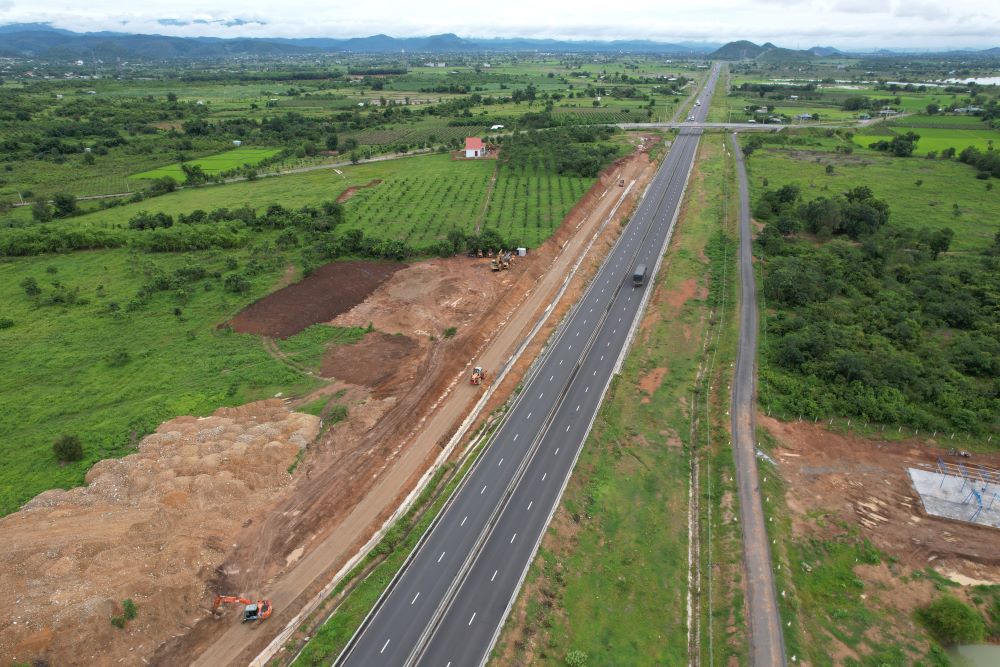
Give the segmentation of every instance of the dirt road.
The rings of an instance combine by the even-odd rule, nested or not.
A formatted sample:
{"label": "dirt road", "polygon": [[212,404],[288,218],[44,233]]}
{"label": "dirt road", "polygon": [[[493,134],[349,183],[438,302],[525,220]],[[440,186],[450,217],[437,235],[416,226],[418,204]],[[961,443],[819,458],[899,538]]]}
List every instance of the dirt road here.
{"label": "dirt road", "polygon": [[[410,411],[411,421],[383,420],[374,425],[365,440],[372,446],[357,456],[384,457],[372,479],[349,479],[351,486],[367,485],[367,493],[359,494],[337,525],[319,526],[301,522],[304,513],[329,496],[320,495],[284,503],[264,520],[274,528],[257,531],[265,545],[261,558],[285,549],[295,556],[287,566],[277,568],[248,551],[239,571],[228,575],[233,580],[260,566],[260,570],[275,574],[270,581],[261,584],[277,610],[269,623],[255,629],[237,624],[201,623],[189,635],[163,645],[154,662],[165,664],[173,662],[213,666],[249,663],[307,600],[314,596],[385,520],[422,475],[480,395],[481,390],[466,383],[467,368],[476,362],[491,370],[502,367],[540,317],[550,306],[567,273],[622,195],[617,179],[638,180],[618,214],[625,215],[653,172],[644,153],[610,170],[557,232],[547,250],[541,249],[532,260],[546,259],[525,278],[535,280],[521,299],[468,325],[483,328],[486,340],[478,349],[451,350],[437,345],[414,373],[416,385],[411,393],[423,401],[434,400],[428,415]],[[422,386],[423,378],[433,377],[431,370],[451,362],[443,355],[465,353],[465,367],[441,389],[432,383]],[[312,483],[322,485],[326,470],[315,470]],[[336,464],[349,467],[354,459],[345,457]]]}
{"label": "dirt road", "polygon": [[734,133],[731,145],[736,158],[740,201],[739,228],[740,232],[739,265],[741,292],[739,316],[739,339],[736,368],[732,389],[731,423],[743,538],[744,560],[747,576],[749,630],[752,664],[761,667],[786,664],[783,637],[772,568],[771,556],[761,501],[756,457],[755,402],[758,308],[751,250],[752,237],[748,185],[743,155]]}

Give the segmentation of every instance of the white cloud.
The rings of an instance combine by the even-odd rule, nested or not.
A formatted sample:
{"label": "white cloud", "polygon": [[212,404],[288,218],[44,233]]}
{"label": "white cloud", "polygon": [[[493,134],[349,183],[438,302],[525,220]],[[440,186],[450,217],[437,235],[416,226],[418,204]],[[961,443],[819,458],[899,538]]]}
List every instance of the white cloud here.
{"label": "white cloud", "polygon": [[887,13],[892,9],[888,0],[839,0],[832,5],[832,11],[850,14],[870,14]]}
{"label": "white cloud", "polygon": [[[376,4],[345,0],[282,0],[145,0],[141,3],[123,0],[39,0],[29,4],[0,0],[0,22],[50,21],[58,27],[76,30],[118,30],[186,36],[198,35],[264,37],[350,37],[384,33],[400,37],[452,32],[465,37],[513,36],[582,39],[650,39],[659,41],[748,39],[758,42],[770,41],[793,48],[806,48],[822,43],[844,48],[907,47],[917,48],[978,47],[1000,45],[1000,2],[975,0],[951,0],[945,5],[930,4],[929,0],[727,0],[637,0],[617,5],[601,0],[557,0],[545,4],[532,0],[508,0],[501,5],[455,0],[381,0]],[[893,12],[894,20],[873,20],[873,14]],[[959,18],[975,12],[975,22]]]}

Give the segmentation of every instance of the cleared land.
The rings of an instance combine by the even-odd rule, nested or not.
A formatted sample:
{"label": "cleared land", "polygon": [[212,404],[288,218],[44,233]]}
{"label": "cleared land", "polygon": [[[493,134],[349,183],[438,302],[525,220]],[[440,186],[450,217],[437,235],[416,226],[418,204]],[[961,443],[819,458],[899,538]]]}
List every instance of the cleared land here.
{"label": "cleared land", "polygon": [[[944,593],[955,595],[977,607],[997,627],[996,611],[1000,594],[1000,530],[927,516],[907,477],[908,466],[934,467],[939,456],[951,461],[960,460],[932,441],[866,439],[805,422],[784,423],[759,414],[762,439],[776,465],[761,461],[765,507],[772,518],[772,535],[777,541],[775,556],[783,619],[792,624],[785,630],[789,654],[818,667],[849,664],[866,665],[946,665],[943,652],[914,619],[914,612]],[[996,467],[1000,459],[996,453],[977,457],[977,461]]]}

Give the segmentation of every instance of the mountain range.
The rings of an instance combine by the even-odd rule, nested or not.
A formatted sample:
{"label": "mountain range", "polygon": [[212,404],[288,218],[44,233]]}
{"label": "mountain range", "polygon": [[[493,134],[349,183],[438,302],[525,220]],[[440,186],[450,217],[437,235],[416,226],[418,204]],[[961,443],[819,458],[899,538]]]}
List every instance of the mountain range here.
{"label": "mountain range", "polygon": [[[611,41],[514,38],[463,38],[451,33],[419,37],[398,38],[383,34],[350,38],[247,38],[183,37],[103,31],[80,33],[54,27],[47,23],[18,23],[0,26],[0,57],[34,57],[46,59],[190,59],[238,56],[271,56],[331,53],[364,53],[450,54],[541,52],[560,53],[623,53],[695,56],[724,60],[753,60],[789,62],[804,61],[819,57],[835,57],[847,54],[831,46],[817,46],[804,50],[781,48],[769,42],[760,45],[744,40],[726,43],[690,42],[669,43],[646,40],[617,40]],[[995,57],[1000,55],[1000,46],[979,51],[952,51],[947,54],[977,57]],[[163,25],[187,25],[181,21],[162,19]],[[902,53],[885,51],[878,54],[894,56]]]}
{"label": "mountain range", "polygon": [[0,56],[14,57],[67,58],[144,58],[155,59],[220,57],[238,55],[269,55],[314,54],[323,52],[366,53],[429,53],[526,52],[649,53],[686,55],[704,54],[717,47],[718,43],[664,43],[645,40],[585,41],[515,38],[463,38],[451,33],[421,37],[398,38],[382,34],[352,38],[244,38],[180,37],[109,32],[78,33],[53,27],[42,23],[0,25]]}

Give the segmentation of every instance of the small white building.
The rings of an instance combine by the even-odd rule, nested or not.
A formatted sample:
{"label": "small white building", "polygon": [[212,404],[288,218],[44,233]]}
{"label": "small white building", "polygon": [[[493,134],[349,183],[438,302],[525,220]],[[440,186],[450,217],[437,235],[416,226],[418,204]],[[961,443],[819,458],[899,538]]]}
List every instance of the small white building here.
{"label": "small white building", "polygon": [[233,140],[232,143],[234,147],[240,147],[242,143],[242,141],[240,140]]}
{"label": "small white building", "polygon": [[477,137],[468,137],[465,142],[465,158],[476,158],[483,157],[486,153],[485,147],[481,139]]}

